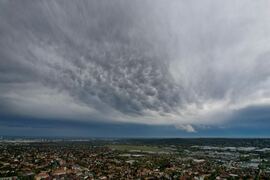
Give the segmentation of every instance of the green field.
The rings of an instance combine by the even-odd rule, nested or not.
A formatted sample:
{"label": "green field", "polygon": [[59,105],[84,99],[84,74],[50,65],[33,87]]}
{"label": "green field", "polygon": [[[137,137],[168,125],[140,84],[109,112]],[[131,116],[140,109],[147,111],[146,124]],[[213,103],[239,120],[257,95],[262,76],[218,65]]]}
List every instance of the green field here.
{"label": "green field", "polygon": [[155,146],[151,146],[137,145],[109,145],[109,148],[121,151],[134,151],[149,152],[162,152],[167,151],[163,149]]}

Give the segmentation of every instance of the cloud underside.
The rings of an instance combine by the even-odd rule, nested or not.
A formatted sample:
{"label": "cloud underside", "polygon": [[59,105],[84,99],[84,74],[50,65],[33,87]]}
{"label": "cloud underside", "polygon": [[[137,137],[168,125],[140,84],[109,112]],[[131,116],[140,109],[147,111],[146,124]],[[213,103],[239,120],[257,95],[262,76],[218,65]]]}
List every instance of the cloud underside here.
{"label": "cloud underside", "polygon": [[134,123],[174,125],[179,129],[191,132],[197,132],[193,126],[217,124],[221,124],[227,121],[239,111],[252,106],[268,106],[270,102],[270,21],[269,1],[230,1],[222,2],[210,1],[198,2],[174,1],[170,2],[156,1],[123,1],[119,0],[112,2],[106,1],[35,1],[27,0],[23,2],[2,0],[0,4],[0,99],[1,113],[7,113],[28,116],[89,121],[129,122]]}

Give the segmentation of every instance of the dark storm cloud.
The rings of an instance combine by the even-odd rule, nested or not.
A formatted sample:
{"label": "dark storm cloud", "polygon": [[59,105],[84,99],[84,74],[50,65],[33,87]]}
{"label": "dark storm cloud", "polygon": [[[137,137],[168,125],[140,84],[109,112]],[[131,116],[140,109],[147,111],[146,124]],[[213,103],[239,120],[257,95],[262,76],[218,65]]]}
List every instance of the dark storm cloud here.
{"label": "dark storm cloud", "polygon": [[71,1],[67,0],[51,1],[8,1],[2,0],[0,4],[0,106],[4,107],[1,113],[17,114],[21,116],[41,116],[51,118],[60,118],[119,121],[155,124],[174,124],[178,128],[195,133],[194,124],[205,124],[218,123],[225,120],[235,112],[253,105],[270,104],[270,73],[269,69],[270,65],[270,33],[269,13],[267,7],[268,1],[262,1],[258,3],[250,1],[228,1],[224,2],[208,1],[201,3],[193,1],[172,1],[168,2],[158,1],[128,1],[124,0],[110,1]]}
{"label": "dark storm cloud", "polygon": [[179,89],[174,83],[169,73],[165,55],[153,50],[154,45],[145,34],[145,27],[140,28],[141,12],[147,13],[144,4],[120,1],[114,2],[80,1],[76,3],[65,1],[56,2],[52,1],[30,2],[26,3],[16,2],[8,2],[2,1],[1,12],[1,33],[1,53],[4,64],[0,73],[6,74],[2,77],[2,82],[40,81],[46,86],[53,86],[57,88],[67,90],[71,96],[78,98],[87,104],[94,105],[93,102],[98,100],[124,113],[139,113],[144,109],[169,112],[180,100],[178,93]]}

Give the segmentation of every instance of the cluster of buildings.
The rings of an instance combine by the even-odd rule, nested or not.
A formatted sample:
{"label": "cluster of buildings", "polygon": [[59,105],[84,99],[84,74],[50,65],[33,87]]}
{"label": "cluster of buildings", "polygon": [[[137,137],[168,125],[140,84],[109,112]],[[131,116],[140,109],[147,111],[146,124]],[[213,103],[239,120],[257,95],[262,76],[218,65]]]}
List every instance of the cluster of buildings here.
{"label": "cluster of buildings", "polygon": [[[39,180],[44,179],[119,179],[194,179],[198,180],[205,179],[270,179],[270,158],[268,149],[263,150],[259,149],[222,149],[214,147],[192,146],[186,147],[178,146],[161,147],[162,151],[157,151],[156,146],[154,151],[136,150],[136,145],[130,146],[121,146],[121,148],[114,148],[107,144],[95,144],[87,142],[38,142],[33,143],[4,143],[0,144],[0,180],[15,179],[35,179]],[[149,145],[145,145],[149,149]]]}

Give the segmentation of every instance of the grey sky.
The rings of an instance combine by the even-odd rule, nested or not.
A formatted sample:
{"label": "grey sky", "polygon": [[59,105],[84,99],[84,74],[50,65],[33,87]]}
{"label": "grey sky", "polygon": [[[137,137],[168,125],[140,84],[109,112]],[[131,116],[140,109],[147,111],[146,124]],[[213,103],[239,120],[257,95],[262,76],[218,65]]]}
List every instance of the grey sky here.
{"label": "grey sky", "polygon": [[250,106],[268,107],[270,103],[270,1],[249,1],[245,0],[231,1],[161,1],[124,0],[108,1],[103,0],[87,1],[58,0],[25,1],[4,0],[0,2],[0,105],[2,114],[16,114],[21,116],[40,117],[59,119],[69,119],[81,121],[92,121],[127,122],[157,125],[174,125],[178,128],[191,132],[195,132],[194,126],[201,126],[231,122],[232,117]]}

